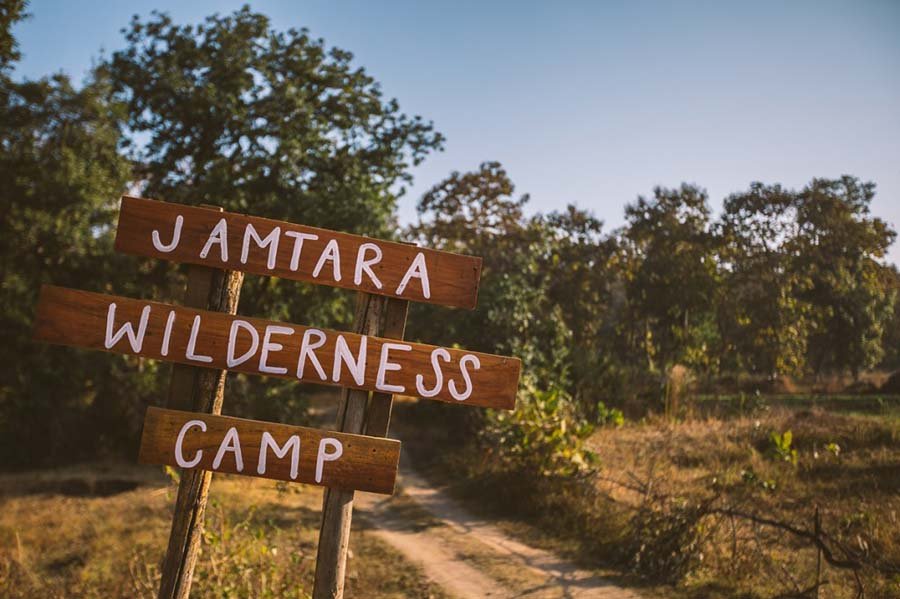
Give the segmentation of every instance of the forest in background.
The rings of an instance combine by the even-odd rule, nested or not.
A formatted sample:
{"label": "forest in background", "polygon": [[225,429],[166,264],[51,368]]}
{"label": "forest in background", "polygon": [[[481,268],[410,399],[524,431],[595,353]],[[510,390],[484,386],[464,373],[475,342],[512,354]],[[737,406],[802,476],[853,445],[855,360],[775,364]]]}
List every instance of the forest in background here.
{"label": "forest in background", "polygon": [[[485,258],[478,310],[435,311],[427,305],[412,308],[409,330],[422,341],[519,356],[525,365],[520,402],[549,393],[559,398],[567,418],[596,420],[599,411],[636,404],[639,410],[664,410],[673,366],[695,385],[763,388],[784,379],[859,374],[873,368],[889,371],[900,365],[900,322],[897,269],[883,260],[897,233],[868,210],[877,188],[852,176],[813,180],[800,191],[762,182],[727,198],[716,216],[704,189],[687,183],[624,202],[626,225],[614,231],[576,204],[549,214],[532,213],[499,163],[488,161],[469,173],[454,172],[418,200],[418,222],[398,227],[395,207],[410,180],[409,168],[442,148],[445,139],[428,120],[406,114],[344,50],[328,47],[305,30],[273,31],[266,17],[247,8],[194,25],[177,25],[164,13],[131,20],[123,47],[99,62],[81,86],[62,74],[18,82],[10,74],[19,54],[10,27],[24,15],[25,2],[4,3],[0,47],[0,265],[3,275],[0,318],[6,341],[0,349],[0,451],[8,468],[115,455],[133,448],[145,406],[161,401],[164,365],[138,359],[42,346],[29,340],[37,290],[44,283],[178,302],[185,279],[177,266],[115,254],[112,245],[119,198],[125,191],[172,202],[221,205],[225,209],[343,231],[404,240]],[[240,313],[321,326],[348,326],[351,313],[351,293],[265,277],[246,277]],[[229,412],[274,420],[301,419],[305,403],[295,384],[238,376],[230,377]]]}

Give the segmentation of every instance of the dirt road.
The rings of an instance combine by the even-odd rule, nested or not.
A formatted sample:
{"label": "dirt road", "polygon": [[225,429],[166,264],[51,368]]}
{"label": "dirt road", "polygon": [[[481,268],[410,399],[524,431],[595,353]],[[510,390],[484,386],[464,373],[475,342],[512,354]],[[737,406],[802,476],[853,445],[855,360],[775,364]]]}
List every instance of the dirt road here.
{"label": "dirt road", "polygon": [[590,571],[582,570],[548,552],[530,547],[509,537],[495,526],[473,516],[439,490],[434,488],[411,469],[407,463],[401,466],[400,490],[391,498],[359,492],[355,504],[357,517],[364,519],[377,535],[423,568],[426,575],[450,594],[463,598],[492,597],[641,599],[637,593],[617,586]]}

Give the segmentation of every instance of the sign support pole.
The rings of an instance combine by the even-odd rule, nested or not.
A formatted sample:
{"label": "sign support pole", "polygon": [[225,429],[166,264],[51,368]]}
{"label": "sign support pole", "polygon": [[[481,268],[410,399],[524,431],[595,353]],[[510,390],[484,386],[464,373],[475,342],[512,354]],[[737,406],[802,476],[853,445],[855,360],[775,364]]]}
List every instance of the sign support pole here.
{"label": "sign support pole", "polygon": [[[181,473],[169,541],[163,565],[159,599],[188,599],[194,569],[199,552],[203,523],[212,473],[206,470],[182,469]],[[177,364],[173,366],[167,407],[220,415],[224,396],[226,370],[214,370]],[[193,265],[189,269],[184,304],[189,307],[236,314],[244,273]]]}
{"label": "sign support pole", "polygon": [[[343,597],[345,574],[353,507],[354,491],[325,488],[323,499],[323,511],[318,544],[313,599],[339,599]],[[375,434],[374,427],[384,431],[377,436],[386,436],[391,410],[392,394],[374,393],[368,412],[371,425],[367,425],[367,403],[369,399],[369,391],[342,388],[336,426],[337,431],[359,434]],[[408,302],[404,300],[390,300],[385,297],[359,292],[354,327],[354,333],[376,336],[388,336],[402,340],[405,325]]]}

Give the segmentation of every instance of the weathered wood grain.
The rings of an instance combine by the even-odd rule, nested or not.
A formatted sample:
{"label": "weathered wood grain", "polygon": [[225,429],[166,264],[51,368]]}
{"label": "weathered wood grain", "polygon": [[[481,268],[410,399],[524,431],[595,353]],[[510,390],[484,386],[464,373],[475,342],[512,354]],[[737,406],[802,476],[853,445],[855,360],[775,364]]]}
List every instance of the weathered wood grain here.
{"label": "weathered wood grain", "polygon": [[[354,492],[338,489],[326,489],[323,495],[323,505],[313,590],[313,599],[331,599],[343,596],[346,564],[353,510]],[[401,301],[359,292],[353,329],[357,334],[382,335],[386,334],[386,304],[392,301]],[[335,425],[338,430],[354,433],[363,433],[370,393],[361,390],[344,388],[342,392]]]}
{"label": "weathered wood grain", "polygon": [[[181,470],[166,554],[162,563],[158,599],[188,599],[192,584],[192,577],[200,551],[205,512],[212,473],[205,470]],[[226,371],[200,368],[183,364],[174,364],[169,387],[167,407],[219,415],[223,404]],[[191,264],[188,269],[184,304],[190,307],[233,314],[237,312],[244,272],[217,269]]]}
{"label": "weathered wood grain", "polygon": [[[482,258],[468,256],[284,222],[203,208],[124,196],[122,200],[115,244],[117,250],[124,253],[285,278],[350,289],[409,300],[470,309],[475,308],[482,265]],[[381,284],[381,288],[362,270],[359,282],[355,281],[357,260],[362,244],[374,244],[382,251],[382,259],[370,268]],[[424,287],[418,278],[412,278],[399,294],[401,282],[419,253],[423,255],[428,274],[430,297],[425,296]],[[249,224],[261,240],[279,228],[278,241],[273,263],[269,263],[269,246],[261,247],[254,237],[249,237],[245,260],[243,254],[245,233]],[[226,222],[227,259],[223,260],[221,244],[213,243],[204,258],[201,253],[221,218]],[[336,241],[340,260],[340,280],[336,279],[332,260],[326,260],[316,277],[313,272],[331,240]],[[179,241],[171,250],[163,251],[154,246],[153,234],[156,230],[158,244],[165,248],[173,244],[176,220],[180,215],[182,222]],[[374,249],[363,251],[363,259],[374,258]],[[298,243],[300,248],[299,259],[294,261],[294,253]],[[296,237],[301,234],[318,238]]]}
{"label": "weathered wood grain", "polygon": [[[442,386],[437,387],[437,378],[432,365],[433,352],[444,348],[402,341],[409,349],[403,352],[385,344],[402,343],[395,340],[235,316],[145,301],[44,285],[41,291],[34,327],[34,338],[45,342],[117,352],[218,369],[228,368],[229,334],[236,319],[242,321],[259,337],[257,350],[247,360],[229,369],[247,373],[292,378],[306,382],[419,396],[416,383],[419,374],[424,390],[438,389],[431,399],[464,405],[509,409],[514,409],[521,364],[518,359],[456,349],[445,349],[448,360],[438,360],[443,374]],[[114,334],[127,322],[139,333],[142,311],[147,310],[146,327],[139,352],[125,334],[107,349],[106,342],[108,313],[113,302],[116,309],[111,329]],[[345,362],[341,359],[336,378],[333,366],[339,338],[343,340],[355,360],[360,354],[366,359],[358,382]],[[304,337],[314,340],[321,331],[322,345],[314,350],[324,375],[323,380],[306,353],[303,371],[298,372]],[[249,331],[234,326],[237,333],[232,349],[236,358],[253,348]],[[174,314],[167,354],[163,352],[167,319]],[[383,353],[397,369],[385,370],[378,366]],[[455,399],[452,392],[454,386],[458,396],[471,389],[467,399]],[[193,349],[190,342],[194,322],[198,322]],[[268,331],[270,339],[270,351],[263,351]],[[284,369],[280,372],[265,372],[262,367]],[[470,385],[464,380],[463,369],[470,375]],[[285,327],[284,332],[277,332],[269,327]],[[358,352],[365,341],[366,352]],[[384,380],[378,383],[379,372]]]}
{"label": "weathered wood grain", "polygon": [[[176,457],[176,440],[185,423],[198,420],[206,425],[205,432],[197,424],[185,430],[181,447],[184,460],[192,460],[201,452],[196,468],[220,472],[311,484],[347,490],[359,490],[385,494],[393,494],[400,453],[400,441],[238,418],[149,407],[146,413],[139,455],[139,463],[179,466]],[[264,433],[269,433],[280,449],[294,436],[299,439],[299,459],[296,477],[292,477],[292,449],[283,457],[278,457],[271,447],[267,446],[264,473],[259,473],[261,445]],[[316,480],[317,461],[321,439],[336,439],[342,447],[340,458],[323,462],[320,481]],[[238,469],[234,451],[225,451],[218,468],[213,463],[227,432],[232,428],[237,429],[243,469]]]}
{"label": "weathered wood grain", "polygon": [[[366,422],[365,433],[371,436],[384,437],[388,435],[393,402],[393,394],[382,392],[373,392],[369,401],[369,405],[366,415]],[[404,339],[409,302],[390,297],[385,308],[383,336],[392,339]]]}

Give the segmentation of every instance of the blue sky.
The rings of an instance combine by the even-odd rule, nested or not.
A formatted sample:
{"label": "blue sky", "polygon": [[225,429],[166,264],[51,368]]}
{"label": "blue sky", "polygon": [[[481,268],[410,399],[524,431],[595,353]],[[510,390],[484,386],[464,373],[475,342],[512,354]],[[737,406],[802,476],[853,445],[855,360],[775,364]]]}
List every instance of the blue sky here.
{"label": "blue sky", "polygon": [[[350,50],[406,112],[429,118],[448,139],[445,152],[432,156],[414,171],[415,184],[399,208],[402,222],[414,219],[416,198],[453,170],[472,170],[485,160],[501,160],[520,192],[532,194],[531,210],[549,211],[571,202],[590,209],[611,227],[622,225],[624,205],[658,185],[675,186],[686,180],[705,186],[716,209],[727,194],[745,189],[754,180],[800,188],[812,178],[851,174],[879,185],[873,213],[900,227],[900,1],[686,2],[370,2],[275,0],[250,4],[271,17],[276,28],[305,26],[328,43]],[[213,12],[231,12],[243,3],[210,0],[137,2],[33,0],[30,19],[15,29],[24,57],[16,74],[35,78],[60,69],[79,79],[97,57],[124,45],[120,31],[134,13],[145,15],[154,8],[169,12],[177,21],[194,22]],[[900,265],[900,244],[895,243],[889,258]]]}

